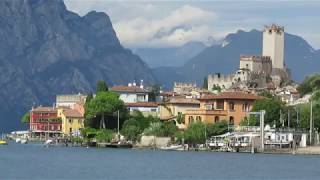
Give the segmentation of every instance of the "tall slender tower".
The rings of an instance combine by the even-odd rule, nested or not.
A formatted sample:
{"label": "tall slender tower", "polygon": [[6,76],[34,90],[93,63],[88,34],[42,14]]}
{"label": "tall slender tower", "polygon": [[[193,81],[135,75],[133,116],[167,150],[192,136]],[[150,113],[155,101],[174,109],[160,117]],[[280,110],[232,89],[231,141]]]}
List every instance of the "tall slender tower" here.
{"label": "tall slender tower", "polygon": [[263,34],[263,50],[262,55],[265,56],[270,56],[270,57],[272,61],[272,67],[275,68],[280,69],[284,69],[284,35],[285,37],[284,31],[284,27],[282,27],[277,25],[273,24],[270,26],[265,26],[265,28]]}

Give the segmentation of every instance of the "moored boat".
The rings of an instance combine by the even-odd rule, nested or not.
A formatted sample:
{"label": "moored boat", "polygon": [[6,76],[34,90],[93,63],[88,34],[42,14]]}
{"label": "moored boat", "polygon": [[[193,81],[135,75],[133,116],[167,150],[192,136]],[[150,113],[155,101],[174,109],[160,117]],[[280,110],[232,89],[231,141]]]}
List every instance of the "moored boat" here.
{"label": "moored boat", "polygon": [[0,145],[8,145],[8,143],[6,141],[2,140],[0,140]]}
{"label": "moored boat", "polygon": [[27,144],[28,142],[28,140],[26,139],[21,139],[20,143],[23,144]]}
{"label": "moored boat", "polygon": [[182,145],[172,145],[168,146],[160,147],[161,150],[174,151],[184,150],[184,146]]}

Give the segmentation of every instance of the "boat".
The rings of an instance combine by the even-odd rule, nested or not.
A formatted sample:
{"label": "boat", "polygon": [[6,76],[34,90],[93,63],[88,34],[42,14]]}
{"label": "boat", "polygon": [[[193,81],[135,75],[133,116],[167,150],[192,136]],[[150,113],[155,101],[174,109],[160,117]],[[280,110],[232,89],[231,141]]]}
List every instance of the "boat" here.
{"label": "boat", "polygon": [[160,147],[161,150],[174,151],[180,151],[184,150],[184,146],[182,145],[169,145],[171,146],[166,146]]}
{"label": "boat", "polygon": [[27,144],[28,142],[28,140],[26,139],[21,139],[20,143],[23,144]]}
{"label": "boat", "polygon": [[45,141],[44,145],[45,147],[49,147],[49,146],[53,145],[53,140],[49,139]]}
{"label": "boat", "polygon": [[8,145],[8,143],[6,141],[2,140],[0,140],[0,145]]}
{"label": "boat", "polygon": [[16,143],[20,143],[21,141],[21,139],[20,138],[16,138],[15,141]]}
{"label": "boat", "polygon": [[131,144],[127,144],[113,143],[106,143],[105,146],[107,148],[120,148],[129,149],[133,147],[133,145]]}

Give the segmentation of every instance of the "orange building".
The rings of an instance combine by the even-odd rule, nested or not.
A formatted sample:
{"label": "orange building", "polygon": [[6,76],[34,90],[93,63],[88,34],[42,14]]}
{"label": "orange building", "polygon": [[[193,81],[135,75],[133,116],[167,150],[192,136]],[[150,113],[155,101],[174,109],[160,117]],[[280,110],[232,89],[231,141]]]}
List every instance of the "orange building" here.
{"label": "orange building", "polygon": [[254,101],[262,97],[242,92],[224,92],[217,95],[209,95],[199,98],[200,104],[200,109],[186,110],[185,115],[185,122],[186,126],[193,122],[199,122],[199,121],[207,123],[214,123],[219,121],[224,120],[228,121],[230,125],[239,125],[242,120],[247,116],[247,112],[249,112],[252,108]]}

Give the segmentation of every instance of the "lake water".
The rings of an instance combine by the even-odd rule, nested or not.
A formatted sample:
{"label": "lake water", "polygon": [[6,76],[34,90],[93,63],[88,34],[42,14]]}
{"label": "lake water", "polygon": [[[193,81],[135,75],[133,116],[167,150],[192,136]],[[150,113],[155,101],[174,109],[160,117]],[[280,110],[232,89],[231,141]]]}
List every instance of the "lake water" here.
{"label": "lake water", "polygon": [[300,179],[320,179],[320,156],[284,155],[257,154],[235,153],[199,152],[172,152],[144,150],[106,149],[86,148],[58,147],[46,148],[38,144],[31,144],[23,145],[12,143],[7,146],[0,146],[0,178],[5,180],[10,179],[109,179],[114,180],[118,179],[129,180],[154,179],[188,179],[192,180],[209,179],[235,179],[239,180],[244,179]]}

